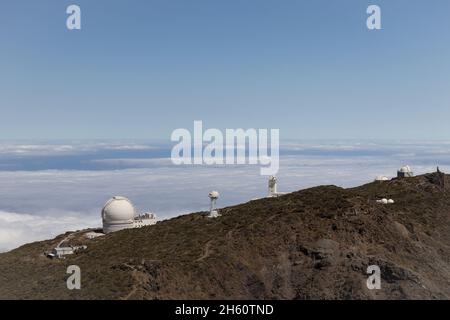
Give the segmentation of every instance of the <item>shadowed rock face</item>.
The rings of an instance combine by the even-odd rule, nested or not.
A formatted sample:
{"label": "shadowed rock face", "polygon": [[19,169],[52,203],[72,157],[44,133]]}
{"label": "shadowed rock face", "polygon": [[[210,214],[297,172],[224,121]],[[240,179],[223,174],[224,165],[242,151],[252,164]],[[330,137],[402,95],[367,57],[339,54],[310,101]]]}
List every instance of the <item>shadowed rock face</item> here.
{"label": "shadowed rock face", "polygon": [[438,171],[436,173],[425,175],[425,177],[429,182],[438,186],[442,188],[443,189],[445,189],[445,185],[446,175],[443,173],[439,171],[439,168]]}
{"label": "shadowed rock face", "polygon": [[[215,219],[205,218],[203,212],[183,216],[140,229],[119,231],[94,240],[76,240],[88,244],[88,249],[64,260],[49,260],[41,253],[52,248],[64,235],[48,241],[33,243],[0,255],[0,298],[87,299],[216,299],[220,298],[247,299],[450,299],[450,220],[449,177],[440,172],[417,177],[372,183],[357,188],[345,189],[332,186],[323,186],[304,190],[279,197],[258,200],[220,210],[222,217]],[[80,266],[82,274],[82,290],[66,290],[66,267],[73,264]],[[366,269],[370,265],[379,265],[383,282],[381,290],[368,290]],[[395,204],[383,205],[375,202],[381,198],[394,198]]]}

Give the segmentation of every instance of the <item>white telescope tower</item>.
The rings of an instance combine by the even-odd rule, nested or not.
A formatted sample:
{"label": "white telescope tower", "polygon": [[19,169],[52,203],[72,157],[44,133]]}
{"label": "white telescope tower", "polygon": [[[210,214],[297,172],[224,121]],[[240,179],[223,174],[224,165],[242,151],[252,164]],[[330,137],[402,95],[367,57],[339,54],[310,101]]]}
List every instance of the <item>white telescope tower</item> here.
{"label": "white telescope tower", "polygon": [[268,197],[276,197],[277,195],[277,180],[275,176],[271,176],[269,177],[268,186]]}
{"label": "white telescope tower", "polygon": [[277,189],[277,179],[275,176],[271,176],[269,177],[268,186],[268,197],[277,197],[286,194],[286,192],[278,192]]}
{"label": "white telescope tower", "polygon": [[210,218],[215,218],[219,216],[221,216],[220,215],[216,209],[216,202],[219,197],[219,192],[215,191],[211,191],[208,196],[209,196],[211,202],[210,205],[210,214],[207,216]]}

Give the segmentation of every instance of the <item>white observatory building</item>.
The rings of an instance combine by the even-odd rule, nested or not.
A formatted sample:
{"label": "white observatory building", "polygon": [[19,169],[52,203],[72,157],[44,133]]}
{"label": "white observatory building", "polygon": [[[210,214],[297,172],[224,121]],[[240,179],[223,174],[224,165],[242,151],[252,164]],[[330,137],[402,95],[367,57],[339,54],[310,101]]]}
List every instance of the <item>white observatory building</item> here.
{"label": "white observatory building", "polygon": [[136,215],[136,210],[130,200],[124,197],[116,196],[107,201],[102,210],[103,233],[109,233],[125,229],[136,228],[143,227],[143,226],[156,224],[156,216],[150,213],[146,213],[142,215]]}
{"label": "white observatory building", "polygon": [[410,167],[411,166],[406,165],[399,169],[397,173],[397,178],[401,178],[412,177],[414,176],[413,172]]}
{"label": "white observatory building", "polygon": [[381,182],[385,181],[389,181],[389,178],[385,176],[381,175],[380,175],[376,177],[375,180],[376,181]]}

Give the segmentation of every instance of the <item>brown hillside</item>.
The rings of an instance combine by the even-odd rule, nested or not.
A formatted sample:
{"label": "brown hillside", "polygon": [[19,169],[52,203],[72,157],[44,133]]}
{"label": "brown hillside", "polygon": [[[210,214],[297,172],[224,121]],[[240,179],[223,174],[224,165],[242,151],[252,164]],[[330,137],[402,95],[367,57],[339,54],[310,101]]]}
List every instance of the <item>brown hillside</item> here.
{"label": "brown hillside", "polygon": [[[356,188],[344,189],[332,186],[323,186],[295,192],[281,197],[257,200],[220,210],[222,217],[210,220],[201,213],[186,215],[140,229],[125,230],[86,242],[88,249],[64,260],[52,260],[45,257],[43,252],[52,248],[63,236],[52,240],[29,244],[0,256],[0,298],[15,299],[220,299],[450,299],[450,177],[437,173],[417,177],[372,183]],[[82,273],[82,290],[69,291],[66,287],[66,267],[74,264],[80,266]],[[366,268],[373,264],[379,265],[382,272],[382,290],[368,290],[366,286]],[[395,199],[395,204],[383,205],[374,201],[383,197]]]}

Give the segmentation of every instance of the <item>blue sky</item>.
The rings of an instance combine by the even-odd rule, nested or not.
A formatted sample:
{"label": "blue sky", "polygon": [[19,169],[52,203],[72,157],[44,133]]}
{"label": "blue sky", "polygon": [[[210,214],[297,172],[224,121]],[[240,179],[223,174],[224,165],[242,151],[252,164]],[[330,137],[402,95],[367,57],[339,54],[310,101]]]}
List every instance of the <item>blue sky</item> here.
{"label": "blue sky", "polygon": [[[228,0],[145,0],[124,1],[48,0],[32,1],[2,1],[0,12],[0,139],[58,139],[131,138],[168,140],[173,129],[183,127],[192,128],[193,120],[203,120],[206,127],[227,128],[279,128],[282,139],[370,138],[415,139],[450,139],[450,97],[450,2],[446,0],[420,1],[392,0],[299,1],[253,0],[244,1]],[[79,4],[82,10],[82,31],[68,31],[65,26],[66,7],[70,4]],[[382,31],[368,31],[366,27],[366,9],[369,4],[378,4],[382,10]]]}

